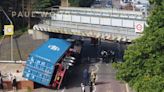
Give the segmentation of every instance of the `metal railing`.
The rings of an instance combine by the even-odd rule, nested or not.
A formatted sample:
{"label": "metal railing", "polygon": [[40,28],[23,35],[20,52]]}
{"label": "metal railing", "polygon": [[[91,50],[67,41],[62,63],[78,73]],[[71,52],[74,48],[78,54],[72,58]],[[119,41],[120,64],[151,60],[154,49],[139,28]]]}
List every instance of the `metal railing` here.
{"label": "metal railing", "polygon": [[[79,15],[94,16],[109,17],[113,17],[118,16],[116,17],[125,18],[123,17],[127,18],[131,18],[133,17],[134,19],[138,19],[145,20],[147,16],[144,15],[143,12],[137,11],[128,11],[124,10],[110,9],[96,9],[86,8],[82,8],[68,7],[70,8],[66,7],[68,8],[62,7],[61,7],[58,9],[53,8],[52,11],[52,12],[60,14],[72,14]],[[59,12],[56,12],[57,11]]]}

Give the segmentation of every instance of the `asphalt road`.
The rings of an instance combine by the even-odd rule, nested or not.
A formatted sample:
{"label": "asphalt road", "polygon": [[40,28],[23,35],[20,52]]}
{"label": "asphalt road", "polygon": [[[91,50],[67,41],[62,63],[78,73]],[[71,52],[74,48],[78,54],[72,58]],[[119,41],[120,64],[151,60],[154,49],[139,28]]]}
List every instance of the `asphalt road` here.
{"label": "asphalt road", "polygon": [[[105,63],[101,61],[96,59],[97,58],[101,56],[99,55],[101,50],[112,50],[119,51],[118,54],[121,54],[123,49],[125,46],[120,45],[119,47],[118,44],[119,43],[115,43],[104,41],[101,42],[103,43],[99,46],[95,47],[94,46],[90,44],[90,40],[89,39],[85,39],[84,44],[82,51],[82,59],[81,63],[75,66],[74,69],[73,73],[70,77],[67,86],[64,87],[66,88],[60,91],[63,92],[81,92],[81,89],[80,84],[82,81],[82,73],[85,68],[88,68],[90,71],[92,68],[97,70],[97,79],[95,89],[97,90],[94,92],[126,92],[125,85],[126,84],[121,83],[115,79],[115,71],[112,67],[111,63]],[[86,92],[89,92],[89,86],[86,87]],[[117,58],[121,59],[121,56],[117,56]],[[89,56],[89,60],[88,58]]]}
{"label": "asphalt road", "polygon": [[[88,70],[95,69],[97,72],[97,76],[96,85],[94,88],[95,91],[93,92],[126,92],[125,89],[125,84],[121,83],[115,79],[115,71],[112,67],[110,62],[108,63],[102,62],[101,59],[95,59],[100,57],[100,51],[103,50],[110,50],[119,51],[118,54],[122,53],[122,51],[125,46],[122,45],[118,46],[118,43],[114,43],[106,41],[102,41],[101,45],[95,47],[90,43],[90,39],[86,38],[85,37],[84,44],[82,50],[82,56],[81,54],[82,59],[78,61],[79,63],[75,65],[72,69],[72,71],[70,75],[65,82],[65,86],[64,86],[59,90],[53,90],[44,88],[40,88],[33,91],[34,92],[81,92],[81,88],[80,84],[82,83],[82,75],[83,70],[87,68]],[[90,92],[89,90],[89,86],[86,86],[86,92]],[[119,56],[116,57],[119,58]]]}

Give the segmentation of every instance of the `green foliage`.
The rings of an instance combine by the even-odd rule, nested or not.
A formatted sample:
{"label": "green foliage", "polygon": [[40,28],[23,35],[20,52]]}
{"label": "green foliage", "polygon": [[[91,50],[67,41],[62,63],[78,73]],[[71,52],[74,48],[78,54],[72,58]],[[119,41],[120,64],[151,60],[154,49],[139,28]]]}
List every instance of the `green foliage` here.
{"label": "green foliage", "polygon": [[161,5],[163,3],[160,3],[164,1],[162,0],[150,0],[148,1],[152,4]]}
{"label": "green foliage", "polygon": [[52,7],[50,6],[60,5],[60,0],[34,0],[32,4],[33,9],[41,10],[47,8]]}
{"label": "green foliage", "polygon": [[33,8],[38,10],[46,8],[51,6],[52,2],[52,0],[35,0],[34,5],[33,3]]}
{"label": "green foliage", "polygon": [[117,79],[119,79],[121,80],[129,83],[131,87],[133,87],[136,91],[137,92],[164,92],[164,21],[164,0],[151,0],[151,3],[155,4],[150,16],[147,21],[149,26],[145,28],[144,33],[144,35],[140,38],[135,40],[132,44],[128,46],[128,48],[125,52],[124,61],[126,62],[122,63],[114,64],[114,67],[118,69],[117,75]]}
{"label": "green foliage", "polygon": [[162,77],[160,76],[152,76],[154,77],[147,76],[143,76],[141,77],[136,80],[136,81],[138,81],[133,84],[135,89],[136,89],[137,92],[164,92],[164,88],[163,90],[164,86],[164,82]]}
{"label": "green foliage", "polygon": [[94,0],[69,0],[70,5],[73,6],[88,7],[90,7]]}
{"label": "green foliage", "polygon": [[26,26],[25,28],[21,28],[21,29],[15,31],[14,35],[17,36],[21,36],[23,33],[28,31],[28,28]]}
{"label": "green foliage", "polygon": [[52,0],[52,4],[53,6],[57,5],[57,6],[61,4],[61,0]]}
{"label": "green foliage", "polygon": [[79,6],[79,1],[81,0],[68,0],[68,1],[70,4],[70,6]]}

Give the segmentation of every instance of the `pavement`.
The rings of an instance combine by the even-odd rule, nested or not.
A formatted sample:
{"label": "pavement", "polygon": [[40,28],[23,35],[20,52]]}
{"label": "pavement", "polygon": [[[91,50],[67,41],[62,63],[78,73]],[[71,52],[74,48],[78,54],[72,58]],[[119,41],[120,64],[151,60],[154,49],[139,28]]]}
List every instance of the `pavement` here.
{"label": "pavement", "polygon": [[[14,76],[16,76],[17,80],[17,81],[26,80],[26,79],[22,77],[22,75],[24,67],[22,64],[15,64],[11,63],[13,64],[7,63],[0,63],[0,70],[3,76],[4,76],[3,80],[7,80],[8,81],[9,80],[8,76],[10,73]],[[18,71],[20,72],[17,72]]]}
{"label": "pavement", "polygon": [[[125,84],[115,79],[116,75],[116,71],[113,69],[112,64],[113,63],[106,63],[101,60],[103,59],[99,59],[100,55],[100,51],[103,50],[112,50],[117,51],[117,56],[115,56],[119,59],[117,60],[121,59],[123,51],[124,48],[125,50],[125,46],[124,45],[120,45],[120,47],[118,43],[115,43],[107,41],[102,41],[101,45],[99,46],[94,47],[94,46],[90,44],[90,40],[85,38],[84,43],[82,50],[82,54],[81,57],[82,57],[81,61],[79,61],[80,64],[74,66],[73,70],[68,82],[67,81],[67,86],[66,84],[65,88],[64,88],[57,92],[81,92],[81,87],[80,85],[82,81],[82,73],[84,69],[88,68],[89,70],[94,69],[97,71],[97,78],[95,87],[93,92],[127,92],[126,89]],[[86,86],[86,92],[90,92],[89,87],[90,86]]]}
{"label": "pavement", "polygon": [[98,79],[96,85],[96,90],[97,88],[96,92],[126,92],[126,88],[124,83],[122,83],[119,81],[115,79],[115,72],[112,67],[112,66],[111,62],[110,64],[98,64],[99,68],[98,73],[97,71]]}

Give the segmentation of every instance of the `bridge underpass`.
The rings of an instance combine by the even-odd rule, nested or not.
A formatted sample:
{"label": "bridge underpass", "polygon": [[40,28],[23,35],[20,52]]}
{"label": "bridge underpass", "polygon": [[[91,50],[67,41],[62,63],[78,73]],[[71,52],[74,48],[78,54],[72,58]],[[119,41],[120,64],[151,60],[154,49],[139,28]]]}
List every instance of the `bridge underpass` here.
{"label": "bridge underpass", "polygon": [[34,25],[33,29],[34,31],[47,32],[51,32],[65,34],[76,35],[88,37],[92,37],[107,40],[116,40],[120,41],[131,42],[132,40],[137,38],[143,34],[140,33],[142,33],[144,26],[146,22],[145,21],[146,16],[144,16],[142,12],[131,11],[108,9],[98,9],[82,8],[66,7],[68,8],[62,7],[58,8],[60,9],[55,9],[50,12],[49,18],[45,19],[42,20],[42,23],[41,23]]}

